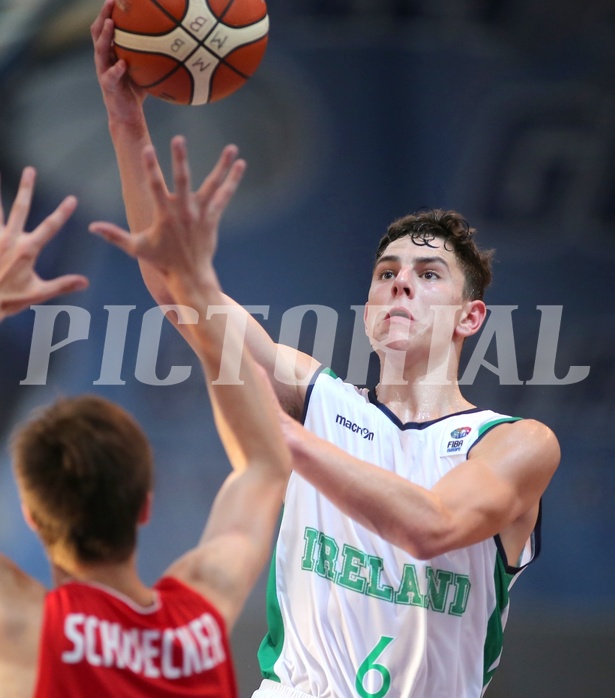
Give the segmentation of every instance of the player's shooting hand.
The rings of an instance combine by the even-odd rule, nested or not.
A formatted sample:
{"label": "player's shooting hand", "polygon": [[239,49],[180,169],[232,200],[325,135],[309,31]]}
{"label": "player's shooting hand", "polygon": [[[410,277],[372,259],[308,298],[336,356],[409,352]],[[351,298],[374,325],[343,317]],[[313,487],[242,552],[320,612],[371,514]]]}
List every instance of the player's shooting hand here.
{"label": "player's shooting hand", "polygon": [[143,150],[143,155],[154,206],[154,216],[152,225],[144,231],[132,234],[111,223],[95,222],[90,225],[90,230],[116,245],[129,255],[152,264],[167,278],[198,281],[206,279],[206,275],[213,269],[212,263],[217,245],[218,228],[221,217],[237,188],[245,170],[245,162],[237,158],[237,148],[231,144],[224,149],[216,165],[197,190],[192,192],[190,170],[184,137],[178,136],[171,141],[175,192],[168,191],[153,148],[149,145]]}
{"label": "player's shooting hand", "polygon": [[131,122],[142,118],[142,104],[148,94],[130,79],[126,71],[126,63],[122,60],[117,60],[113,48],[114,25],[111,16],[115,0],[105,0],[102,9],[93,23],[90,31],[94,46],[94,57],[97,77],[102,91],[105,104],[110,116],[118,121]]}
{"label": "player's shooting hand", "polygon": [[76,197],[68,196],[32,233],[26,233],[24,229],[30,210],[36,174],[34,168],[28,167],[23,171],[18,191],[7,220],[5,222],[4,212],[0,203],[0,319],[19,312],[30,305],[44,302],[58,295],[86,288],[88,284],[87,279],[80,275],[66,275],[50,280],[44,280],[39,277],[34,268],[40,253],[46,244],[63,226],[75,210],[77,203]]}

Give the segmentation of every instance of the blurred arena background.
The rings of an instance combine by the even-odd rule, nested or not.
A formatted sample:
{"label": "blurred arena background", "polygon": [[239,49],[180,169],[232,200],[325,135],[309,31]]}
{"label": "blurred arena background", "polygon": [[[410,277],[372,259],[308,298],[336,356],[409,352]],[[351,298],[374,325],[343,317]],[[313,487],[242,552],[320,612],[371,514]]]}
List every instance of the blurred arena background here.
{"label": "blurred arena background", "polygon": [[[563,462],[544,500],[543,551],[537,563],[515,584],[502,664],[488,693],[492,698],[611,697],[615,680],[615,506],[615,470],[611,435],[615,388],[615,3],[606,0],[269,0],[271,31],[268,52],[257,74],[243,89],[223,102],[201,107],[179,107],[148,99],[147,111],[158,150],[166,156],[170,136],[181,132],[188,137],[195,179],[209,170],[223,144],[236,141],[249,164],[247,178],[223,224],[218,264],[223,285],[240,303],[268,307],[263,323],[274,336],[294,332],[288,311],[303,305],[327,307],[336,313],[314,348],[341,375],[361,379],[361,364],[353,364],[355,308],[365,301],[375,244],[390,220],[423,206],[458,208],[480,232],[479,242],[498,251],[489,303],[513,320],[507,346],[495,337],[465,386],[468,396],[479,405],[543,420],[555,430],[562,444]],[[165,325],[159,344],[139,342],[146,312],[153,306],[134,263],[86,232],[89,220],[105,218],[124,224],[120,187],[93,63],[89,26],[100,6],[98,0],[0,0],[0,165],[4,205],[11,201],[23,165],[35,165],[40,173],[31,226],[70,192],[79,196],[80,208],[69,226],[47,251],[40,270],[43,277],[76,270],[91,277],[91,289],[55,303],[79,308],[86,338],[52,352],[44,386],[27,379],[36,312],[29,311],[0,325],[0,429],[4,443],[13,424],[35,406],[63,394],[98,392],[129,408],[147,429],[156,450],[157,477],[154,521],[143,531],[139,564],[145,579],[151,583],[178,554],[196,542],[216,489],[228,468],[213,427],[199,368],[183,342]],[[0,458],[0,549],[45,583],[49,581],[46,559],[21,518],[5,447]],[[242,696],[249,697],[259,681],[255,653],[264,631],[264,576],[233,635]],[[540,341],[558,345],[552,381],[544,381],[536,361]],[[307,311],[297,342],[311,351],[316,313]],[[61,342],[68,330],[68,313],[59,314],[52,341]],[[547,326],[553,307],[561,308],[561,325]]]}

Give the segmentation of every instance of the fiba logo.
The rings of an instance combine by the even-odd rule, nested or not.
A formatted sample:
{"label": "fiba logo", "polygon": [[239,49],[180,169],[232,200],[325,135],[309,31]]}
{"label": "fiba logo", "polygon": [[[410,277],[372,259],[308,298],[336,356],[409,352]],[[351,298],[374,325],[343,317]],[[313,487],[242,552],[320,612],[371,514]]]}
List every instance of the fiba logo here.
{"label": "fiba logo", "polygon": [[446,453],[455,453],[460,451],[463,445],[463,440],[471,431],[471,427],[466,426],[452,430],[450,435],[451,439],[447,444]]}
{"label": "fiba logo", "polygon": [[458,428],[452,431],[450,435],[452,439],[462,439],[466,437],[471,431],[471,427],[463,426],[465,427]]}

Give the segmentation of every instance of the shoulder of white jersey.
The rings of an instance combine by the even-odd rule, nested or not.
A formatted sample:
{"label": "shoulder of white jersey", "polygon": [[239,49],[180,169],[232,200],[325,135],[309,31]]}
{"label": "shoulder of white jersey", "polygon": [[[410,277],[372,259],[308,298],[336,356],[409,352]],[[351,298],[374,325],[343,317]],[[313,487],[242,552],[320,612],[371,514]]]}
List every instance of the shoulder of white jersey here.
{"label": "shoulder of white jersey", "polygon": [[490,410],[477,410],[469,412],[452,415],[443,422],[443,430],[441,439],[440,456],[467,455],[470,449],[487,433],[493,428],[503,423],[510,423],[523,418],[503,414]]}
{"label": "shoulder of white jersey", "polygon": [[353,384],[346,382],[335,373],[332,369],[325,367],[321,367],[316,371],[306,392],[306,405],[309,404],[312,392],[315,388],[319,391],[333,390],[337,391],[341,390],[351,394],[358,394],[366,397],[368,392],[368,388],[359,388]]}

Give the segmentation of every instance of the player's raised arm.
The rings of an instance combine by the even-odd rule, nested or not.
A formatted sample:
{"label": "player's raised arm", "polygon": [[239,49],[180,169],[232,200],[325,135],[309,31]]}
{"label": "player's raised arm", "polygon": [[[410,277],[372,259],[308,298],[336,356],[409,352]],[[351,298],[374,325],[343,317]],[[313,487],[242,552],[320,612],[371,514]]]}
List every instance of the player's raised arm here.
{"label": "player's raised arm", "polygon": [[[128,227],[133,231],[143,231],[152,224],[154,213],[154,204],[142,156],[143,149],[152,143],[143,108],[146,93],[129,78],[125,61],[117,59],[113,47],[114,25],[112,15],[115,0],[106,0],[91,27],[96,73],[107,113],[109,129],[118,165]],[[158,269],[147,260],[138,259],[145,284],[156,302],[160,305],[172,304],[174,301]]]}
{"label": "player's raised arm", "polygon": [[17,195],[6,220],[0,203],[0,321],[6,317],[17,313],[33,304],[42,303],[58,295],[84,289],[89,283],[84,276],[73,274],[61,276],[50,280],[42,280],[35,270],[35,266],[42,248],[53,238],[74,212],[77,204],[75,197],[69,196],[30,233],[24,232],[31,205],[36,175],[34,168],[28,167],[23,170]]}
{"label": "player's raised arm", "polygon": [[548,427],[531,419],[498,425],[475,446],[467,459],[441,478],[432,489],[426,489],[382,468],[359,459],[315,435],[288,417],[279,416],[293,457],[293,468],[347,515],[389,542],[419,559],[428,559],[478,542],[499,534],[511,565],[515,564],[525,543],[536,524],[540,499],[559,464],[560,452],[556,437]]}
{"label": "player's raised arm", "polygon": [[[109,128],[118,164],[128,225],[132,232],[144,231],[153,223],[155,207],[142,154],[144,148],[152,143],[143,109],[146,93],[134,84],[127,75],[125,62],[117,59],[113,50],[114,23],[111,17],[114,0],[106,0],[91,29],[95,58],[96,71],[108,115]],[[301,413],[306,386],[305,377],[313,373],[318,364],[309,356],[289,347],[278,350],[278,346],[256,320],[246,312],[246,341],[257,361],[266,369],[278,396],[290,412]],[[139,256],[139,263],[145,284],[159,306],[178,303],[167,282],[167,277],[149,260]],[[225,150],[218,164],[200,187],[198,196],[206,196],[207,192],[217,188],[229,165],[232,151]],[[184,325],[176,325],[179,331],[193,347],[194,337]],[[220,302],[240,311],[240,306],[227,296],[223,296]]]}
{"label": "player's raised arm", "polygon": [[[31,205],[36,174],[34,168],[28,167],[23,171],[16,197],[6,217],[0,203],[0,321],[34,304],[42,303],[59,295],[83,289],[89,283],[84,276],[73,274],[44,280],[34,271],[41,250],[56,235],[72,214],[77,204],[75,197],[68,197],[31,232],[24,232]],[[5,556],[0,553],[0,683],[2,696],[32,695],[34,676],[27,667],[35,667],[38,655],[43,604],[46,591],[42,584],[21,570]]]}
{"label": "player's raised arm", "polygon": [[225,306],[213,264],[220,218],[241,180],[245,167],[234,146],[227,147],[221,157],[221,171],[215,185],[192,191],[185,144],[182,138],[175,138],[172,143],[175,186],[174,193],[169,193],[164,183],[152,148],[145,149],[144,160],[152,196],[155,202],[153,224],[143,232],[130,234],[110,224],[94,223],[90,228],[134,256],[155,266],[176,300],[185,310],[184,320],[204,369],[218,431],[234,470],[218,495],[200,545],[171,566],[169,573],[186,581],[216,603],[232,625],[267,558],[290,467],[290,455],[276,420],[274,398],[265,376],[245,346],[241,319],[244,314],[218,312]]}
{"label": "player's raised arm", "polygon": [[[154,205],[141,155],[144,147],[152,143],[143,110],[146,93],[127,77],[125,61],[117,59],[113,49],[114,24],[111,18],[115,0],[106,0],[90,29],[94,47],[94,57],[96,72],[108,117],[108,124],[118,163],[128,224],[131,230],[144,230],[152,223],[154,212]],[[152,274],[153,292],[157,290],[155,282],[157,276],[155,268],[146,266],[143,273],[147,284],[149,280],[148,271]]]}

